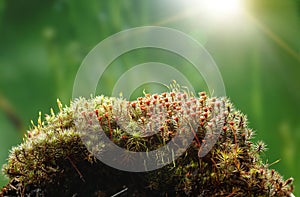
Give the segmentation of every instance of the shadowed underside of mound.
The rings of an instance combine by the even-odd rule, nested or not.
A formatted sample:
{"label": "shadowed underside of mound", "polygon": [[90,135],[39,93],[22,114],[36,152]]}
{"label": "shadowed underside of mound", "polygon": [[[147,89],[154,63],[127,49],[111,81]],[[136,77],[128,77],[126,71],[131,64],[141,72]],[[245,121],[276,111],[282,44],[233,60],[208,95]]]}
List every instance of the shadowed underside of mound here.
{"label": "shadowed underside of mound", "polygon": [[[260,142],[255,143],[251,141],[253,132],[247,125],[247,117],[234,108],[227,98],[210,98],[203,92],[195,96],[176,88],[168,92],[160,94],[148,94],[134,101],[129,101],[119,98],[100,96],[88,99],[80,98],[72,102],[70,106],[64,106],[58,101],[60,111],[56,115],[52,109],[43,122],[40,114],[37,125],[33,125],[19,146],[12,148],[8,161],[3,167],[3,172],[9,177],[10,181],[2,190],[1,196],[111,196],[115,194],[134,196],[245,196],[290,196],[293,189],[292,178],[284,180],[280,175],[261,160],[260,155],[265,149],[264,143]],[[156,166],[160,163],[161,167],[150,171],[146,169],[151,164],[145,160],[145,171],[133,172],[123,171],[109,166],[101,161],[106,149],[101,140],[94,140],[93,132],[98,134],[102,132],[113,143],[124,150],[132,152],[145,153],[157,150],[169,144],[175,136],[179,136],[183,133],[193,137],[188,146],[183,146],[185,142],[182,137],[179,144],[173,143],[179,147],[186,147],[183,151],[179,148],[170,150],[177,158],[171,161],[167,161],[158,156],[152,161]],[[129,157],[121,157],[114,161],[121,165],[129,165],[135,160]]]}

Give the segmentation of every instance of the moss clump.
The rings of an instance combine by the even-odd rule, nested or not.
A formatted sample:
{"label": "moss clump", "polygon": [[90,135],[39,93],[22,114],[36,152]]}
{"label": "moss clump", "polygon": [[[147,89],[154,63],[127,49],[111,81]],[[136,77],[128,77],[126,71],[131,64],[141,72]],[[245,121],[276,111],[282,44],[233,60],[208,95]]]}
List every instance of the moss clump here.
{"label": "moss clump", "polygon": [[[59,111],[56,115],[51,109],[50,115],[46,115],[45,120],[38,119],[38,124],[30,129],[21,144],[11,150],[7,163],[3,168],[3,172],[10,178],[10,182],[2,190],[1,196],[110,196],[122,190],[130,196],[237,196],[290,196],[293,189],[292,179],[283,180],[281,176],[260,158],[260,154],[264,151],[265,146],[262,142],[252,143],[253,131],[247,127],[246,116],[234,108],[228,99],[222,98],[209,98],[203,92],[197,97],[183,91],[175,85],[169,93],[146,95],[131,102],[118,98],[100,96],[89,99],[78,98],[69,106],[63,107],[58,101]],[[87,121],[79,124],[83,128],[96,125],[89,117],[95,116],[99,124],[109,139],[123,149],[138,152],[155,150],[167,144],[177,133],[182,132],[182,125],[190,126],[185,131],[193,134],[193,141],[184,153],[173,162],[156,170],[138,173],[121,171],[103,164],[89,151],[81,139],[86,136],[90,136],[89,132],[78,132],[75,122],[77,113]],[[216,130],[219,130],[216,141],[211,148],[206,144],[207,136],[212,136]],[[155,133],[149,136],[142,133],[148,129],[150,124]],[[97,146],[98,150],[101,156],[101,146]],[[131,162],[123,159],[119,162]]]}

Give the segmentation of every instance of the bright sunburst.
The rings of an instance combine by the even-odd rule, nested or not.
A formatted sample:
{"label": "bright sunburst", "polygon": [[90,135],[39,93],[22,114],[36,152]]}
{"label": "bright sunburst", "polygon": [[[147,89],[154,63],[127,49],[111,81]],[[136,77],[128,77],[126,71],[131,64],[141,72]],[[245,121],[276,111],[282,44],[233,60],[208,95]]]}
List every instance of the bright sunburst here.
{"label": "bright sunburst", "polygon": [[242,6],[241,4],[241,0],[205,0],[201,1],[198,2],[201,2],[203,7],[207,12],[212,14],[214,15],[223,16],[223,17],[236,15],[240,13],[241,11]]}
{"label": "bright sunburst", "polygon": [[189,6],[191,10],[197,11],[203,13],[207,17],[219,20],[224,20],[233,18],[238,17],[243,13],[243,0],[192,0],[188,1],[189,0],[185,1]]}

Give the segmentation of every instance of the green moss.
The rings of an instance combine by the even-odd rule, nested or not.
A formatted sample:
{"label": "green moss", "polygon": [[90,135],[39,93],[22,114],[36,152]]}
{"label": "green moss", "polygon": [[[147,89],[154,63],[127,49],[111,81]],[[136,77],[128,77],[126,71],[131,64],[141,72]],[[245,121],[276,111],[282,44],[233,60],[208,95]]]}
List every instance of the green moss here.
{"label": "green moss", "polygon": [[[265,145],[261,141],[256,144],[251,141],[253,132],[247,125],[246,116],[234,108],[228,99],[222,98],[208,98],[205,93],[201,93],[196,97],[180,90],[180,88],[173,88],[171,92],[155,95],[147,94],[143,97],[131,102],[118,98],[100,96],[88,99],[80,98],[72,102],[70,106],[63,107],[58,100],[59,111],[56,115],[52,110],[43,122],[40,115],[38,123],[31,128],[21,144],[11,150],[7,164],[3,166],[3,172],[9,177],[10,183],[3,190],[2,195],[24,195],[28,193],[43,196],[59,195],[64,196],[71,196],[75,194],[79,196],[109,196],[121,190],[125,186],[129,195],[138,194],[144,196],[165,195],[212,196],[289,196],[293,189],[292,179],[285,180],[267,164],[263,163],[260,154],[265,150]],[[90,135],[87,130],[86,134],[78,131],[75,125],[76,114],[88,119],[93,116],[97,116],[97,122],[112,142],[125,149],[137,152],[155,150],[169,142],[180,131],[181,125],[191,125],[190,129],[184,132],[193,132],[194,140],[186,151],[175,161],[159,169],[148,172],[137,173],[120,171],[105,165],[90,153],[87,149],[88,143],[83,144],[81,137]],[[215,128],[220,128],[221,132],[216,142],[210,151],[204,157],[200,156],[205,147],[205,136],[212,135]],[[156,123],[154,125],[155,135],[148,136],[143,133],[151,121]],[[82,129],[96,123],[88,120],[80,123]],[[101,146],[96,147],[101,153]],[[128,162],[124,158],[121,162]],[[91,144],[95,145],[91,138]],[[215,118],[218,114],[219,119]]]}

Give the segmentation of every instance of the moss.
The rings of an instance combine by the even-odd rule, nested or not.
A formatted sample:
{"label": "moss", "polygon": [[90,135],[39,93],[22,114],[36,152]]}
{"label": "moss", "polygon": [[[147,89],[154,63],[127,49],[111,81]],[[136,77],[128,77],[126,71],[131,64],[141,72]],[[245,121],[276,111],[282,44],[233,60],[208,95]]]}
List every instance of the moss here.
{"label": "moss", "polygon": [[[3,165],[3,172],[9,177],[10,181],[2,190],[1,195],[22,196],[28,195],[45,196],[110,196],[122,190],[129,195],[142,196],[167,196],[280,196],[289,196],[293,190],[292,179],[284,180],[270,165],[263,162],[259,155],[265,150],[265,145],[261,142],[254,143],[252,140],[253,132],[247,125],[247,117],[235,108],[227,98],[210,98],[203,92],[197,97],[181,90],[179,86],[173,86],[170,92],[152,95],[148,94],[131,102],[118,98],[99,96],[88,99],[80,98],[72,102],[70,106],[64,106],[58,101],[59,111],[56,115],[52,109],[50,115],[46,115],[43,122],[40,114],[37,125],[32,126],[21,144],[11,149],[7,164]],[[171,141],[174,136],[179,132],[182,125],[191,126],[185,132],[193,133],[193,141],[186,151],[173,162],[157,170],[137,173],[121,171],[104,164],[88,151],[89,145],[81,141],[82,137],[90,136],[89,132],[79,133],[75,123],[76,115],[87,118],[86,122],[80,122],[81,129],[96,124],[88,118],[93,116],[97,117],[97,122],[111,141],[124,149],[137,152],[156,150]],[[210,150],[206,143],[207,136],[212,136],[213,131],[220,128],[220,134]],[[155,131],[153,135],[145,135],[148,123],[155,123],[151,128]],[[101,146],[97,146],[97,151],[101,152]],[[92,137],[91,144],[95,145]],[[123,160],[119,162],[130,162]]]}

